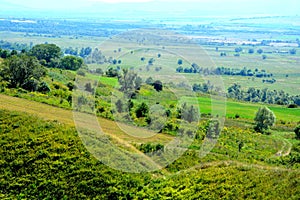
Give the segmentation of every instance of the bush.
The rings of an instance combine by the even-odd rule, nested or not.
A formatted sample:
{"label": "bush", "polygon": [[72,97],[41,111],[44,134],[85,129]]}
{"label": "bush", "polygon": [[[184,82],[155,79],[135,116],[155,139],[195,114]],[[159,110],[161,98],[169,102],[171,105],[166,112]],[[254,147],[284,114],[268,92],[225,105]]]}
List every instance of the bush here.
{"label": "bush", "polygon": [[85,76],[85,71],[81,70],[79,70],[78,69],[77,74],[81,76]]}
{"label": "bush", "polygon": [[38,81],[34,79],[31,79],[27,81],[22,87],[24,89],[30,91],[37,91],[38,89],[39,82]]}
{"label": "bush", "polygon": [[136,117],[138,118],[145,117],[147,116],[149,112],[149,108],[147,104],[143,102],[144,103],[140,104],[136,111]]}
{"label": "bush", "polygon": [[153,84],[154,89],[158,92],[163,90],[163,85],[161,81],[160,80],[156,80]]}
{"label": "bush", "polygon": [[299,106],[296,104],[290,104],[289,103],[288,108],[297,108]]}
{"label": "bush", "polygon": [[299,125],[294,129],[295,135],[296,133],[296,138],[299,139],[300,139],[300,125]]}
{"label": "bush", "polygon": [[46,82],[42,82],[39,84],[38,91],[41,92],[46,93],[51,91],[51,90],[49,86]]}

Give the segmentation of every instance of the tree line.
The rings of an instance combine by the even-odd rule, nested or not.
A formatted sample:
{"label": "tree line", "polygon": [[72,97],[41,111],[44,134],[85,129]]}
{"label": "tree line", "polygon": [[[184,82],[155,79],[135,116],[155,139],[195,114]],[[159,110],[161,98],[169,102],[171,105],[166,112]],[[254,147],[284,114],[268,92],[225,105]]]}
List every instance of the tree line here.
{"label": "tree line", "polygon": [[[241,85],[235,83],[228,88],[226,96],[229,98],[235,99],[243,101],[252,102],[258,103],[258,102],[270,104],[286,105],[290,105],[294,104],[300,106],[300,95],[291,95],[287,93],[282,90],[279,91],[275,90],[271,90],[266,88],[262,89],[258,89],[253,87],[249,87],[248,89],[242,89]],[[220,89],[216,87],[212,84],[209,82],[200,84],[195,84],[191,87],[194,92],[209,93],[213,93],[220,92]]]}
{"label": "tree line", "polygon": [[196,64],[194,63],[189,67],[184,68],[181,66],[177,67],[176,70],[177,73],[199,73],[205,75],[219,75],[238,76],[245,76],[261,78],[266,77],[273,77],[273,73],[269,73],[265,70],[256,68],[255,70],[249,69],[246,67],[242,68],[242,69],[226,67],[208,68],[200,67]]}

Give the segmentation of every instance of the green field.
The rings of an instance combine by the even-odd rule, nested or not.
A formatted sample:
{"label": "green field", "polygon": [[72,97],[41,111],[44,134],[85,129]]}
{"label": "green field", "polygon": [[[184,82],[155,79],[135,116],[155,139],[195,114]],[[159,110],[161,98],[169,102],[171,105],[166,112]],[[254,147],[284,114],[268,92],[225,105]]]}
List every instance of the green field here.
{"label": "green field", "polygon": [[[259,104],[241,102],[237,102],[230,99],[229,98],[226,102],[226,117],[231,118],[229,117],[234,117],[237,113],[241,118],[248,119],[253,119],[259,107],[264,106],[263,104],[259,105]],[[300,110],[299,108],[293,109],[288,109],[287,107],[274,105],[267,105],[275,114],[278,120],[288,121],[293,122],[299,122],[300,120]],[[211,112],[211,99],[207,97],[199,97],[198,100],[200,108],[204,113],[207,113]],[[191,102],[194,100],[190,100]],[[218,104],[218,102],[215,103]]]}

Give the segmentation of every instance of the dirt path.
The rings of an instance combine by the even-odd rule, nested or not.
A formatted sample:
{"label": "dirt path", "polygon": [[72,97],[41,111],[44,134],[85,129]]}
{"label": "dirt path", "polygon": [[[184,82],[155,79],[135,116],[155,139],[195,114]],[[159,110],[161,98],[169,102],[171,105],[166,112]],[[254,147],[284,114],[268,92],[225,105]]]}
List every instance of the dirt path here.
{"label": "dirt path", "polygon": [[288,156],[290,153],[292,148],[292,144],[286,139],[282,137],[277,136],[277,138],[279,138],[283,141],[283,145],[279,151],[274,155],[278,156]]}
{"label": "dirt path", "polygon": [[[55,120],[61,123],[68,125],[75,126],[75,124],[77,128],[87,128],[91,131],[99,130],[99,124],[104,133],[116,144],[118,148],[120,147],[130,152],[138,155],[145,163],[145,161],[155,169],[162,169],[163,167],[158,164],[149,157],[140,151],[128,141],[135,142],[144,142],[139,138],[135,138],[125,133],[117,126],[115,122],[101,118],[96,118],[96,124],[94,115],[80,113],[78,118],[75,121],[73,116],[77,114],[72,112],[72,110],[68,110],[24,99],[9,96],[0,94],[0,109],[4,109],[8,110],[13,111],[25,112],[46,120]],[[153,137],[145,139],[148,141],[168,141],[171,137],[162,134],[158,134]],[[138,128],[135,129],[139,132]],[[97,124],[97,126],[94,125]]]}

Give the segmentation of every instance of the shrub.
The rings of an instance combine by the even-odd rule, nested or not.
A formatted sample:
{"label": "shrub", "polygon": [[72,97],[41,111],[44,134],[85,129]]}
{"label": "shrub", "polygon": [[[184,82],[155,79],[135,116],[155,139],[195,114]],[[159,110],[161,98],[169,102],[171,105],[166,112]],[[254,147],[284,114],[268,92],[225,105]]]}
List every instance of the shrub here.
{"label": "shrub", "polygon": [[300,139],[300,124],[294,129],[295,135],[296,133],[296,138],[299,139]]}
{"label": "shrub", "polygon": [[299,106],[296,104],[290,104],[289,103],[288,108],[297,108]]}
{"label": "shrub", "polygon": [[51,91],[49,85],[45,82],[44,81],[40,83],[38,87],[38,91],[41,92],[46,93]]}
{"label": "shrub", "polygon": [[147,116],[149,112],[149,108],[147,104],[143,102],[143,103],[139,105],[139,106],[136,110],[136,117],[138,118],[145,117]]}

